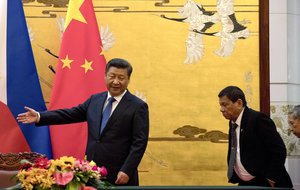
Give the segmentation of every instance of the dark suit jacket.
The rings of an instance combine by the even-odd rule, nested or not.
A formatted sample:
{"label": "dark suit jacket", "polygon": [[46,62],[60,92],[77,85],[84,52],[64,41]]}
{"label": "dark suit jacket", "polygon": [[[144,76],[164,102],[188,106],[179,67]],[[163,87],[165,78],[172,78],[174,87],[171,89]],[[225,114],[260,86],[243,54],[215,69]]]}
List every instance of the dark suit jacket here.
{"label": "dark suit jacket", "polygon": [[86,151],[87,159],[95,161],[98,166],[104,166],[108,169],[108,174],[107,178],[110,183],[114,184],[119,171],[125,172],[130,178],[128,185],[138,185],[138,175],[137,168],[142,158],[146,148],[148,140],[149,126],[149,118],[148,107],[146,103],[127,91],[115,109],[108,121],[106,126],[100,135],[100,129],[103,106],[107,96],[107,92],[93,95],[87,100],[84,103],[70,109],[62,109],[53,111],[49,111],[40,113],[40,121],[37,125],[65,124],[70,123],[87,121],[88,125],[88,139]]}
{"label": "dark suit jacket", "polygon": [[[246,170],[252,175],[260,178],[272,180],[276,182],[275,187],[292,187],[292,183],[290,178],[284,166],[285,161],[286,157],[286,149],[283,141],[276,129],[276,127],[274,123],[268,116],[264,114],[245,107],[241,122],[240,133],[240,151],[241,161]],[[235,172],[233,176],[229,182],[236,183],[241,182]],[[228,149],[228,159],[229,161],[230,150],[230,146]],[[231,144],[231,140],[229,137],[229,145]]]}

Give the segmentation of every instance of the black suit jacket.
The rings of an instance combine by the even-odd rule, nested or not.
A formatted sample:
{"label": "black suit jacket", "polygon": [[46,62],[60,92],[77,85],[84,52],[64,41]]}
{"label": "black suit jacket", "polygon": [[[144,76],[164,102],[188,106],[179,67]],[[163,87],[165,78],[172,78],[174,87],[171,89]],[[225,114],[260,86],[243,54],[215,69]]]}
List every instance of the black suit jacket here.
{"label": "black suit jacket", "polygon": [[[248,172],[252,175],[260,178],[272,180],[276,182],[275,187],[292,187],[292,183],[290,178],[286,170],[284,165],[286,157],[286,149],[283,141],[276,129],[274,122],[266,115],[260,112],[255,111],[246,107],[245,108],[241,121],[240,134],[240,152],[241,160],[242,164]],[[230,180],[230,182],[235,183],[241,182],[235,172],[233,176]],[[228,159],[229,161],[230,150],[230,146],[228,149]],[[229,137],[229,145],[231,144],[231,140]],[[229,134],[231,134],[230,131],[232,129],[229,129]]]}
{"label": "black suit jacket", "polygon": [[137,168],[142,158],[146,148],[148,140],[149,126],[149,118],[148,107],[146,103],[127,91],[115,109],[108,121],[106,126],[100,135],[100,129],[103,106],[107,96],[107,92],[93,95],[87,100],[84,103],[70,109],[62,109],[53,111],[49,111],[40,113],[40,121],[37,125],[65,124],[70,123],[87,121],[88,125],[88,139],[86,151],[87,159],[95,161],[98,166],[104,166],[108,169],[108,174],[107,178],[110,183],[114,184],[119,171],[125,172],[130,178],[130,179],[127,185],[138,185],[138,175]]}

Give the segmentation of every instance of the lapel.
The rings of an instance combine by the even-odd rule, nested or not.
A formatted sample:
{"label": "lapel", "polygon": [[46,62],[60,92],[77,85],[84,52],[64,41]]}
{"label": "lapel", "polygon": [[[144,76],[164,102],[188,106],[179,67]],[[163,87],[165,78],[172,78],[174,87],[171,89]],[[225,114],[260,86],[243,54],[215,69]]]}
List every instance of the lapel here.
{"label": "lapel", "polygon": [[[131,98],[132,94],[127,90],[127,91],[124,95],[119,103],[113,112],[111,116],[108,120],[107,124],[103,131],[102,130],[101,136],[109,130],[109,129],[118,118],[119,118],[120,114],[124,113],[129,106],[132,99]],[[102,113],[101,116],[102,118]],[[103,108],[103,105],[102,106]],[[100,124],[99,125],[100,127]]]}
{"label": "lapel", "polygon": [[100,135],[101,120],[102,116],[104,103],[105,103],[107,96],[108,93],[106,91],[105,93],[101,93],[99,98],[100,99],[96,100],[95,105],[95,114],[96,114],[95,118],[97,118],[96,121],[95,125],[92,125],[94,131],[93,134],[97,134],[98,138]]}
{"label": "lapel", "polygon": [[242,154],[243,148],[243,144],[245,132],[247,132],[247,128],[249,113],[249,108],[246,106],[243,113],[241,122],[240,131],[240,137],[239,141],[240,145],[240,151]]}

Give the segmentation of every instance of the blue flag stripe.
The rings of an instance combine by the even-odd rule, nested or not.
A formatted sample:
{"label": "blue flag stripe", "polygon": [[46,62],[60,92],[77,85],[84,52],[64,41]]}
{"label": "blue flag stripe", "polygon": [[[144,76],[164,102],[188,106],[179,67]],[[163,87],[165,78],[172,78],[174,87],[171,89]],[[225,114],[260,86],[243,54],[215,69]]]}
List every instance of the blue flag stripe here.
{"label": "blue flag stripe", "polygon": [[[22,4],[20,0],[8,0],[7,13],[7,104],[15,117],[20,113],[24,112],[24,106],[26,105],[35,109],[35,110],[42,111],[46,110],[46,108],[42,94],[36,68],[32,51]],[[50,158],[52,158],[51,143],[49,130],[48,126],[44,127],[36,127],[33,125],[26,125],[19,123],[22,131],[32,151],[45,154]]]}

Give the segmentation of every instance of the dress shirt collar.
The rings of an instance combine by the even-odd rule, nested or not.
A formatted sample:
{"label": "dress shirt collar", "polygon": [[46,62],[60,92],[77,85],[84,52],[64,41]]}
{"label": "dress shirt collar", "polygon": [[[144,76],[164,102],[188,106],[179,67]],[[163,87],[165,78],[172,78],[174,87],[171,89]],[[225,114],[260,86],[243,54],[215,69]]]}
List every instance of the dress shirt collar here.
{"label": "dress shirt collar", "polygon": [[236,121],[235,122],[231,121],[233,123],[235,123],[239,126],[241,126],[241,121],[243,114],[243,113],[245,109],[245,106],[239,115]]}
{"label": "dress shirt collar", "polygon": [[[120,102],[122,98],[125,94],[127,91],[126,89],[121,95],[117,96],[114,97],[116,101],[116,102]],[[108,92],[107,98],[106,101],[111,97],[112,97],[110,93]]]}

